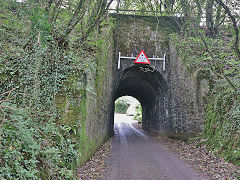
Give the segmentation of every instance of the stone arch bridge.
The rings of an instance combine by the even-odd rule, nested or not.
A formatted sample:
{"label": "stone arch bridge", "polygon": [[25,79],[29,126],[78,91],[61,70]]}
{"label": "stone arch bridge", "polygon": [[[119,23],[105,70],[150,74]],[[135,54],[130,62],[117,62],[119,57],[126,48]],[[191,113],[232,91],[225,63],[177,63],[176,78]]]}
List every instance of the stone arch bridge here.
{"label": "stone arch bridge", "polygon": [[[137,98],[142,106],[143,110],[142,114],[143,120],[142,128],[145,130],[160,134],[180,138],[186,138],[190,135],[200,132],[203,124],[203,110],[200,101],[202,95],[197,88],[196,77],[187,77],[186,69],[181,61],[177,56],[176,50],[171,42],[170,33],[179,33],[181,21],[174,17],[151,17],[127,15],[113,15],[116,19],[116,25],[113,38],[114,38],[113,64],[114,70],[113,97],[113,101],[122,96],[128,95]],[[122,59],[119,64],[119,52],[124,56],[131,57],[136,55],[143,49],[148,57],[164,57],[166,54],[166,61],[160,61],[150,60],[150,65],[135,64],[134,60],[126,58]],[[110,119],[110,130],[113,130],[113,116],[114,110],[112,107]],[[208,89],[208,83],[203,86]]]}
{"label": "stone arch bridge", "polygon": [[[97,62],[97,66],[104,66],[105,70],[96,70],[96,72],[89,72],[86,76],[86,85],[92,88],[92,91],[86,91],[86,117],[84,125],[87,134],[90,140],[94,141],[99,145],[106,139],[113,134],[114,116],[114,103],[117,98],[126,95],[132,96],[139,100],[143,108],[143,129],[159,134],[180,138],[185,138],[202,130],[203,122],[203,98],[208,90],[209,84],[204,74],[199,78],[198,74],[202,72],[197,72],[191,76],[188,72],[183,62],[177,55],[175,46],[170,36],[171,33],[179,33],[181,21],[174,17],[161,17],[139,16],[113,14],[114,24],[110,32],[106,37],[107,45],[107,53],[99,55]],[[81,121],[83,114],[78,114],[81,104],[82,98],[81,94],[73,93],[73,105],[65,98],[60,99],[65,101],[65,106],[59,106],[65,113],[63,120],[73,116]],[[121,52],[121,56],[126,56],[128,57],[137,56],[142,49],[149,58],[166,56],[165,64],[161,61],[150,60],[150,65],[143,65],[135,64],[133,59],[122,59],[119,65],[119,52]]]}

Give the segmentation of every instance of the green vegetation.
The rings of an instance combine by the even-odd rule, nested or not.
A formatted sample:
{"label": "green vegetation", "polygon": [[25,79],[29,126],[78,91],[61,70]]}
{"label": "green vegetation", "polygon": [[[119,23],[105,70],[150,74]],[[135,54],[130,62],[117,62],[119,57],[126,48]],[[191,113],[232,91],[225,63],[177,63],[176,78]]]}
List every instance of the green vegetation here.
{"label": "green vegetation", "polygon": [[202,100],[205,111],[205,127],[204,132],[199,136],[201,142],[207,145],[210,150],[222,156],[227,160],[240,166],[240,78],[240,52],[239,9],[239,1],[235,0],[231,1],[223,0],[196,0],[192,1],[188,0],[172,1],[165,0],[157,2],[148,0],[143,3],[139,0],[128,0],[126,1],[120,1],[117,6],[117,11],[122,14],[128,14],[130,9],[135,9],[132,14],[145,16],[149,15],[154,16],[175,16],[180,17],[178,22],[180,30],[180,34],[172,34],[171,41],[176,48],[181,59],[184,63],[191,77],[196,77],[196,85],[198,93],[201,91],[201,80],[207,80],[209,85],[209,90]]}
{"label": "green vegetation", "polygon": [[206,52],[204,42],[198,37],[182,37],[178,35],[173,35],[172,39],[178,50],[178,52],[182,60],[185,64],[188,70],[188,72],[192,74],[197,73],[197,87],[201,88],[199,83],[203,78],[209,82],[210,87],[209,91],[203,99],[205,106],[205,118],[206,120],[204,132],[200,135],[201,143],[207,145],[209,149],[216,153],[221,155],[238,166],[240,163],[240,139],[239,135],[240,131],[240,96],[239,63],[230,47],[220,38],[205,38],[204,40],[208,45],[209,50],[214,58],[210,57],[208,52]]}
{"label": "green vegetation", "polygon": [[[28,1],[24,3],[17,3],[13,1],[4,0],[0,2],[0,124],[0,179],[77,179],[77,167],[89,158],[99,145],[89,140],[86,134],[85,121],[87,115],[86,104],[86,93],[93,91],[87,84],[86,74],[94,70],[98,71],[100,77],[104,71],[104,67],[96,68],[96,54],[108,45],[104,36],[101,32],[101,24],[106,29],[109,25],[105,15],[108,4],[104,1],[92,3],[73,1],[67,3],[63,1]],[[101,9],[94,8],[101,3]],[[91,17],[85,14],[86,9]],[[94,44],[95,40],[102,43]]]}
{"label": "green vegetation", "polygon": [[180,34],[172,34],[171,40],[173,45],[175,45],[181,59],[184,63],[189,73],[192,77],[196,77],[196,85],[198,93],[201,91],[201,81],[204,80],[208,81],[209,87],[209,91],[202,100],[204,105],[206,122],[204,131],[200,137],[202,142],[207,145],[210,150],[225,157],[229,161],[239,165],[240,163],[240,78],[240,51],[239,10],[239,2],[236,0],[231,1],[223,0],[197,0],[191,1],[187,0],[173,1],[164,0],[159,2],[146,1],[142,4],[140,0],[129,0],[118,3],[117,10],[124,15],[129,13],[125,10],[133,9],[137,10],[131,14],[140,15],[165,16],[165,15],[181,17],[177,23],[179,24]]}
{"label": "green vegetation", "polygon": [[136,111],[136,114],[134,116],[134,120],[137,120],[138,122],[142,122],[142,108],[141,104],[139,104],[135,107]]}
{"label": "green vegetation", "polygon": [[130,105],[130,104],[126,102],[126,101],[121,99],[117,99],[115,103],[115,112],[120,113],[124,113],[125,114],[127,110]]}
{"label": "green vegetation", "polygon": [[[60,0],[29,0],[24,3],[17,3],[11,0],[0,0],[0,179],[77,179],[76,172],[78,166],[91,156],[99,145],[89,139],[85,128],[86,124],[87,110],[86,103],[87,93],[97,97],[99,109],[101,104],[104,100],[104,80],[107,66],[108,54],[107,48],[112,44],[107,37],[113,34],[110,27],[114,27],[107,15],[107,11],[112,1],[103,0],[99,1],[74,0],[70,1]],[[205,100],[206,122],[205,129],[201,137],[209,148],[225,157],[230,161],[238,165],[240,164],[240,84],[239,21],[239,16],[235,11],[238,6],[237,1],[205,0],[187,1],[189,0],[171,1],[164,0],[160,3],[151,1],[142,2],[138,0],[119,1],[117,9],[127,10],[133,8],[139,10],[134,14],[145,15],[174,15],[185,17],[180,27],[181,35],[172,35],[172,40],[176,44],[179,54],[191,73],[199,73],[199,80],[204,79],[211,80],[211,88]],[[129,105],[124,102],[116,101],[116,112],[125,113]],[[96,72],[96,79],[91,87],[87,81],[87,75]],[[200,26],[202,16],[206,16],[205,26]],[[209,77],[201,76],[200,72],[209,72]]]}

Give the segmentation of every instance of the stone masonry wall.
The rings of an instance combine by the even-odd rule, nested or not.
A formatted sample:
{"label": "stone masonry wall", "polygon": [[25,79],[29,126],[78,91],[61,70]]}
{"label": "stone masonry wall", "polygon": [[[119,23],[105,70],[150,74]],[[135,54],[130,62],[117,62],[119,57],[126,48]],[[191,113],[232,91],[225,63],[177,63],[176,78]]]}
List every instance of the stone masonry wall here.
{"label": "stone masonry wall", "polygon": [[96,55],[87,66],[92,66],[86,71],[79,71],[68,78],[67,83],[65,83],[61,92],[57,94],[56,105],[60,115],[58,122],[60,124],[67,124],[71,127],[72,137],[78,139],[81,154],[80,158],[82,164],[98,149],[100,145],[110,137],[112,133],[112,125],[109,120],[111,115],[112,102],[113,76],[113,34],[112,27],[109,27],[100,35],[96,33],[96,45],[97,51]]}
{"label": "stone masonry wall", "polygon": [[[113,134],[114,101],[117,95],[116,82],[118,82],[119,76],[123,71],[129,67],[134,66],[124,77],[127,79],[127,74],[132,72],[132,77],[135,77],[134,72],[141,74],[129,60],[121,62],[121,69],[117,70],[118,56],[119,51],[126,56],[137,55],[143,48],[148,56],[157,55],[161,57],[165,54],[167,55],[166,66],[166,71],[162,71],[161,64],[156,65],[154,63],[151,68],[160,69],[151,75],[151,73],[146,76],[142,76],[144,82],[141,86],[142,92],[137,88],[139,98],[145,103],[145,109],[143,106],[143,117],[147,118],[144,124],[145,129],[154,133],[183,138],[201,131],[203,123],[203,96],[208,90],[208,82],[204,78],[199,80],[198,75],[189,75],[180,58],[178,58],[176,50],[170,40],[168,33],[176,32],[177,28],[171,18],[165,17],[158,18],[154,17],[145,17],[114,15],[115,23],[115,27],[109,27],[105,29],[101,35],[96,34],[96,40],[97,54],[95,58],[94,65],[92,69],[86,72],[81,72],[74,74],[64,86],[69,88],[65,88],[57,95],[56,102],[57,108],[60,113],[59,123],[69,124],[78,132],[75,136],[79,141],[83,159],[83,162],[92,155],[101,144]],[[143,90],[148,87],[147,93]],[[130,87],[132,81],[128,81]],[[135,85],[140,85],[141,81],[140,79],[138,84]],[[151,98],[148,97],[151,93]],[[122,85],[123,91],[125,91]]]}
{"label": "stone masonry wall", "polygon": [[106,139],[110,137],[112,129],[112,127],[109,121],[111,114],[112,103],[113,79],[113,35],[112,28],[108,28],[104,34],[98,39],[97,44],[98,50],[97,48],[96,65],[96,70],[94,71],[88,72],[87,79],[86,107],[87,107],[86,127],[86,131],[88,136],[91,141],[95,143],[94,148],[99,147]]}
{"label": "stone masonry wall", "polygon": [[124,70],[135,65],[132,60],[126,59],[121,59],[121,70],[117,69],[118,52],[121,52],[121,56],[131,56],[132,53],[136,57],[141,50],[144,50],[148,57],[152,57],[153,55],[161,57],[166,53],[166,71],[162,71],[162,64],[157,64],[151,62],[150,66],[160,72],[167,84],[167,93],[162,96],[161,92],[156,99],[155,105],[148,110],[145,109],[143,115],[152,114],[151,118],[145,118],[148,120],[143,123],[144,127],[148,130],[158,134],[163,134],[180,138],[186,138],[190,135],[195,134],[201,131],[203,126],[204,120],[203,97],[208,90],[208,81],[204,78],[199,81],[198,74],[190,75],[186,70],[185,66],[181,60],[177,55],[177,51],[174,47],[174,43],[171,43],[169,34],[178,32],[181,20],[171,17],[151,17],[128,15],[113,15],[116,19],[116,26],[114,38],[115,44],[114,63],[115,69],[114,73],[115,79],[121,77]]}
{"label": "stone masonry wall", "polygon": [[175,133],[183,136],[192,134],[196,134],[200,132],[203,128],[204,120],[203,97],[207,94],[209,87],[209,80],[203,78],[199,79],[200,72],[193,74],[188,73],[187,69],[180,57],[178,57],[177,51],[172,41],[170,41],[169,51],[170,51],[169,74],[170,99],[169,105],[170,105],[170,118],[172,123],[171,125],[172,130],[174,130],[173,135]]}

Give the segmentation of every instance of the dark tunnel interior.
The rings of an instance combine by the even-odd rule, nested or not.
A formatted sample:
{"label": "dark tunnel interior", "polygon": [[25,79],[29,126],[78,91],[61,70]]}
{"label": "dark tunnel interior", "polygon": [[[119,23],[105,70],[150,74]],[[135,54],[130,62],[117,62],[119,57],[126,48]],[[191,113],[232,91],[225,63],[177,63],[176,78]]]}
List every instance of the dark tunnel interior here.
{"label": "dark tunnel interior", "polygon": [[131,96],[137,99],[141,103],[142,107],[142,125],[143,129],[148,130],[152,130],[150,129],[156,128],[157,119],[161,113],[161,97],[165,96],[167,92],[167,84],[163,77],[161,73],[147,65],[136,65],[126,69],[120,74],[115,82],[115,92],[114,101],[122,96]]}

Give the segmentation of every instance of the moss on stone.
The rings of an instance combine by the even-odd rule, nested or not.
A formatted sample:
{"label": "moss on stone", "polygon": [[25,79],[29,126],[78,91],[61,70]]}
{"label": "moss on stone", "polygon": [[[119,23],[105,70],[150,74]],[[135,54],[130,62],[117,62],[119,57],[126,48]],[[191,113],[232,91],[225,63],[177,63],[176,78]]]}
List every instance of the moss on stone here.
{"label": "moss on stone", "polygon": [[[239,117],[239,100],[234,93],[227,83],[212,74],[208,67],[206,67],[201,64],[206,57],[202,53],[201,48],[197,48],[196,47],[196,52],[191,50],[195,48],[193,46],[193,42],[195,42],[194,46],[198,47],[199,44],[196,38],[191,41],[191,46],[189,46],[189,41],[185,41],[185,40],[176,35],[172,35],[172,39],[173,43],[178,49],[178,55],[182,61],[182,66],[186,67],[188,74],[187,74],[189,78],[194,79],[195,83],[196,97],[196,101],[199,109],[203,106],[203,112],[205,120],[204,129],[200,137],[204,140],[200,143],[206,144],[211,151],[223,157],[227,160],[237,165],[240,165],[240,159],[239,155],[240,149],[240,139],[239,134],[240,130]],[[207,80],[207,86],[202,87],[201,80]],[[202,88],[207,88],[208,91],[205,91],[205,95],[201,93]],[[194,58],[190,55],[195,54]]]}
{"label": "moss on stone", "polygon": [[[165,32],[168,34],[175,33],[180,31],[179,25],[177,24],[181,23],[181,19],[176,17],[168,16],[150,16],[132,15],[115,14],[111,14],[111,16],[117,19],[118,24],[122,24],[122,22],[126,23],[131,24],[140,20],[141,20],[144,22],[145,26],[147,26],[151,27],[151,30],[155,30],[157,29],[161,31]],[[140,27],[139,25],[138,27]]]}
{"label": "moss on stone", "polygon": [[84,88],[78,89],[80,90],[74,89],[76,90],[72,91],[71,90],[73,84],[71,83],[67,85],[64,86],[67,87],[71,86],[70,90],[68,89],[60,91],[60,92],[56,97],[55,103],[60,115],[58,122],[60,124],[76,124],[77,121],[79,121],[83,120],[83,108],[85,101],[84,99],[85,95],[85,90]]}

